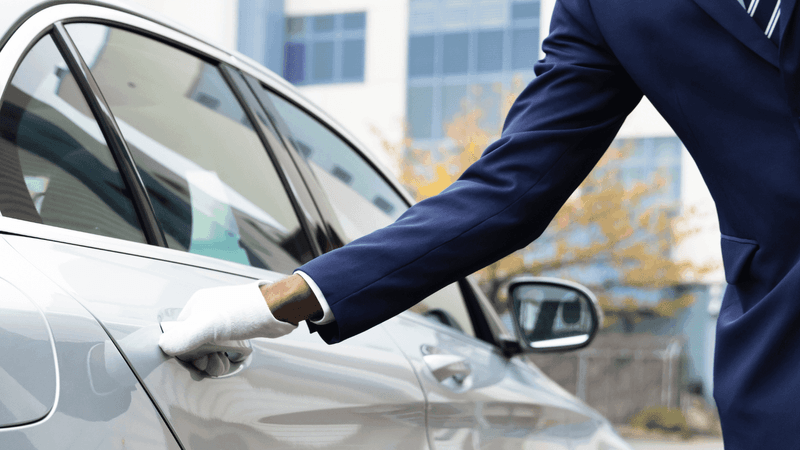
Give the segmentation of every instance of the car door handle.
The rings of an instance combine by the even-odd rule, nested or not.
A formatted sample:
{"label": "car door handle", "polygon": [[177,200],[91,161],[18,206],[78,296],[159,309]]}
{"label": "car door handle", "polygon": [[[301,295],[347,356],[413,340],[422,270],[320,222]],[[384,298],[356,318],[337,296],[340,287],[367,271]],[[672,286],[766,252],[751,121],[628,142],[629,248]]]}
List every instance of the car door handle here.
{"label": "car door handle", "polygon": [[456,382],[462,383],[471,372],[471,368],[469,362],[464,358],[456,355],[440,354],[429,354],[423,355],[423,359],[437,381],[442,382],[452,377]]}
{"label": "car door handle", "polygon": [[[228,341],[221,341],[203,344],[198,348],[187,353],[176,356],[180,360],[187,362],[193,361],[211,353],[220,352],[225,353],[231,362],[236,363],[244,361],[253,351],[252,346],[249,341],[243,340],[230,340]],[[160,324],[162,332],[164,332],[178,322],[173,321],[162,321]]]}

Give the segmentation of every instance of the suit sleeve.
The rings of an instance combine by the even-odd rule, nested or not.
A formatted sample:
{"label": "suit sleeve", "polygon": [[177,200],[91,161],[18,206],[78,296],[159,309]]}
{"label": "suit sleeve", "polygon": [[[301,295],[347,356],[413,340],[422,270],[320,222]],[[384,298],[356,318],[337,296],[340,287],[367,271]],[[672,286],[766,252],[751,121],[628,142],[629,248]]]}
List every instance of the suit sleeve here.
{"label": "suit sleeve", "polygon": [[535,65],[536,77],[519,96],[509,113],[502,134],[460,178],[440,194],[414,205],[392,224],[311,261],[300,268],[315,281],[325,296],[336,321],[328,325],[311,327],[328,343],[335,343],[368,329],[400,313],[439,289],[527,245],[541,234],[563,204],[596,164],[613,139],[626,117],[643,96],[607,47],[595,22],[588,0],[558,0],[553,13],[550,34],[543,44],[546,57]]}

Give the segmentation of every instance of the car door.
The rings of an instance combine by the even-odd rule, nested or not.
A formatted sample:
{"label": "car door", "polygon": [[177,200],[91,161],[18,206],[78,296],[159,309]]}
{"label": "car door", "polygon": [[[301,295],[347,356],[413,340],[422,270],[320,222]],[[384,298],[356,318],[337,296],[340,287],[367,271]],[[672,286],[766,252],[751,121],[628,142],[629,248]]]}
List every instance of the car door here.
{"label": "car door", "polygon": [[[6,85],[0,106],[0,448],[17,450],[94,448],[115,449],[135,448],[180,449],[169,427],[95,318],[10,246],[3,237],[63,227],[82,231],[64,231],[78,236],[89,232],[142,242],[145,236],[136,218],[134,205],[96,120],[77,111],[84,105],[66,102],[56,94],[60,78],[71,72],[50,34],[45,34],[34,42],[13,36],[0,54],[0,70],[18,66],[16,76]],[[117,188],[100,194],[77,164],[78,160],[92,164],[97,181]],[[33,45],[22,62],[13,52]],[[49,191],[48,205],[41,195]],[[69,209],[77,214],[60,214]]]}
{"label": "car door", "polygon": [[[507,358],[496,344],[496,332],[484,315],[489,302],[478,305],[480,294],[467,279],[444,288],[401,315],[381,325],[393,338],[413,364],[425,392],[427,401],[427,423],[432,447],[437,449],[522,448],[570,449],[574,439],[593,434],[599,422],[597,415],[547,378],[531,364],[520,357]],[[259,83],[250,81],[265,107],[282,119],[279,128],[286,135],[292,147],[313,173],[313,178],[330,203],[336,224],[330,226],[347,242],[382,226],[389,224],[407,209],[408,203],[382,175],[369,160],[360,154],[332,128],[327,126],[299,104]]]}
{"label": "car door", "polygon": [[[424,430],[424,397],[411,365],[384,330],[376,329],[342,346],[329,347],[303,327],[277,340],[255,339],[248,343],[253,352],[221,377],[207,377],[186,363],[165,356],[157,346],[160,320],[174,318],[195,290],[206,287],[278,279],[318,252],[318,244],[310,238],[309,213],[287,189],[289,184],[264,146],[265,131],[239,99],[216,58],[227,56],[177,32],[123,12],[87,5],[39,13],[64,19],[54,27],[60,50],[79,70],[79,76],[60,72],[50,94],[73,106],[86,95],[101,107],[77,106],[67,114],[95,116],[107,121],[103,133],[115,139],[125,150],[116,156],[132,162],[138,176],[113,184],[97,162],[68,166],[79,175],[79,182],[65,183],[31,165],[14,204],[24,205],[18,219],[3,221],[7,241],[14,250],[93,314],[117,344],[183,448],[378,448],[390,443],[397,448],[429,448]],[[138,228],[147,218],[118,204],[119,193],[132,185],[147,193],[148,208],[157,234],[145,234]],[[30,126],[31,139],[41,141],[49,136]],[[177,48],[178,41],[192,48]]]}
{"label": "car door", "polygon": [[[473,289],[467,282],[446,288],[417,305],[410,311],[387,323],[386,328],[415,366],[428,400],[428,424],[432,447],[439,449],[517,448],[570,449],[575,439],[592,432],[596,425],[594,414],[527,362],[518,357],[508,358],[494,345],[470,334],[471,325],[458,319],[472,320],[464,302],[463,289]],[[444,311],[452,319],[443,324],[440,318]]]}

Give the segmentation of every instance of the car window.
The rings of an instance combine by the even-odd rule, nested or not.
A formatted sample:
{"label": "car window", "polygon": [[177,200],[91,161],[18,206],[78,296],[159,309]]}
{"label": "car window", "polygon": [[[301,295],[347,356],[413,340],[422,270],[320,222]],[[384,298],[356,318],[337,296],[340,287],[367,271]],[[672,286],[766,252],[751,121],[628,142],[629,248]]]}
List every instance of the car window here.
{"label": "car window", "polygon": [[269,156],[243,109],[223,77],[218,67],[182,50],[132,32],[97,24],[70,24],[66,26],[98,84],[128,144],[153,204],[156,216],[165,233],[169,247],[194,253],[286,273],[312,258],[312,251],[289,197]]}
{"label": "car window", "polygon": [[141,242],[146,240],[140,225],[130,193],[119,171],[112,154],[100,129],[64,60],[51,37],[47,34],[35,44],[21,62],[11,82],[5,89],[0,108],[0,215],[100,235]]}
{"label": "car window", "polygon": [[297,107],[273,93],[266,91],[269,97],[291,133],[290,140],[294,143],[294,148],[309,165],[324,191],[328,194],[330,202],[346,234],[346,239],[351,241],[372,231],[394,222],[408,207],[400,195],[357,153],[345,142],[315,119]]}
{"label": "car window", "polygon": [[[293,104],[269,91],[265,91],[289,130],[294,147],[315,174],[349,240],[354,240],[377,229],[392,223],[408,208],[407,204],[388,182],[354,149],[321,123]],[[430,296],[409,310],[450,326],[472,336],[476,335],[458,285],[455,282]]]}

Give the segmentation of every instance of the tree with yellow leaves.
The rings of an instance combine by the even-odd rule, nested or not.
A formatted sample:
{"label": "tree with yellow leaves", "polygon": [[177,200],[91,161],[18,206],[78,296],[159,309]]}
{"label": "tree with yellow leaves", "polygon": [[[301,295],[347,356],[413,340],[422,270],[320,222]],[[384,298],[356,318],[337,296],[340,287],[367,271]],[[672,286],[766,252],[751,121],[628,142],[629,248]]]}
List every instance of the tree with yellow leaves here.
{"label": "tree with yellow leaves", "polygon": [[[507,309],[502,288],[509,279],[522,273],[571,279],[588,286],[597,295],[606,314],[606,325],[620,321],[623,329],[629,332],[644,315],[670,317],[695,300],[680,287],[701,277],[716,268],[713,264],[700,265],[692,262],[675,260],[671,253],[682,241],[699,230],[680,226],[697,213],[688,207],[679,215],[680,205],[667,203],[659,200],[670,183],[669,174],[657,172],[651,179],[625,183],[621,177],[619,163],[634,151],[631,141],[622,141],[609,149],[596,167],[576,192],[561,209],[542,236],[531,245],[485,268],[478,275],[482,286],[499,311]],[[412,147],[410,139],[399,146],[387,145],[387,150],[399,156],[400,180],[418,200],[437,194],[456,180],[467,167],[479,158],[482,151],[499,134],[499,130],[487,130],[481,127],[483,111],[465,103],[461,113],[444,127],[450,145],[435,152]],[[514,96],[506,95],[505,108],[511,104]],[[642,301],[655,295],[657,301]]]}

